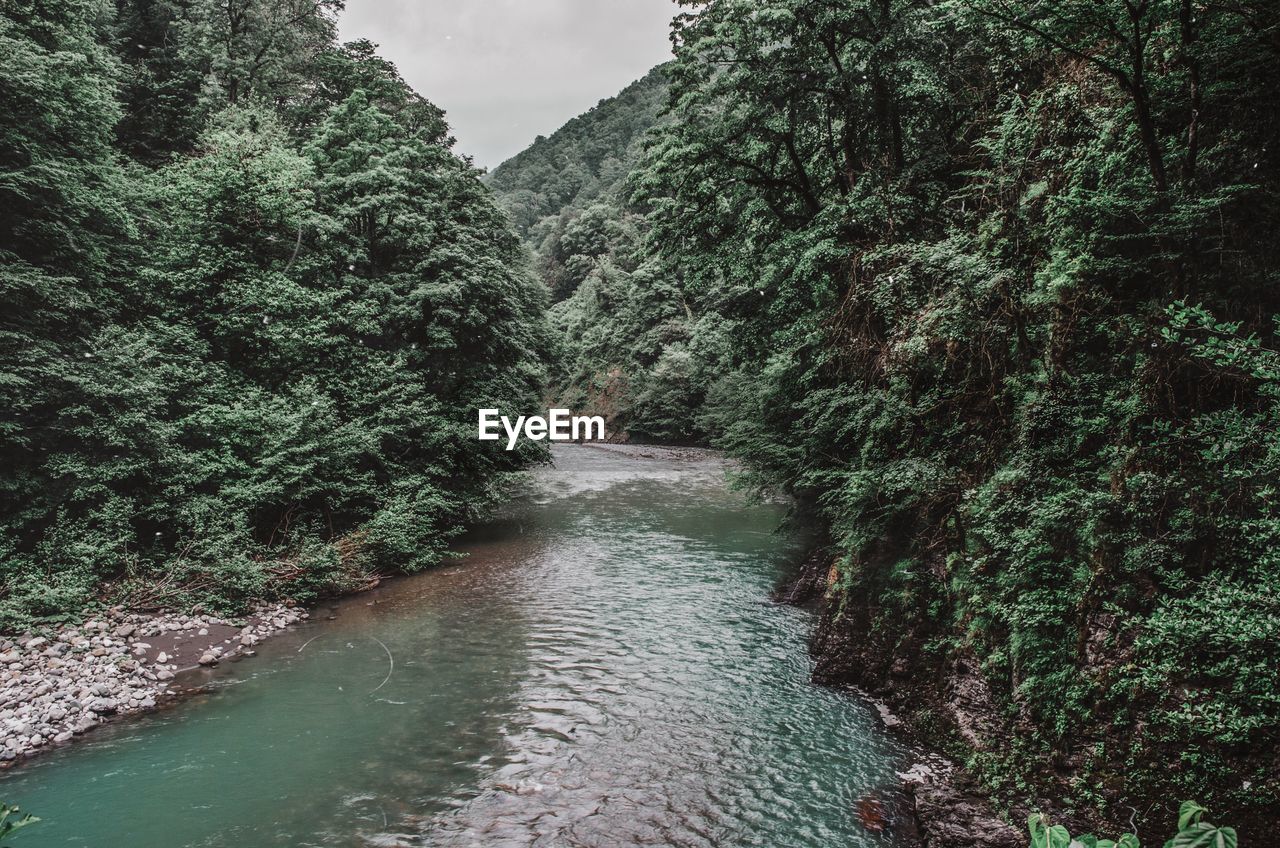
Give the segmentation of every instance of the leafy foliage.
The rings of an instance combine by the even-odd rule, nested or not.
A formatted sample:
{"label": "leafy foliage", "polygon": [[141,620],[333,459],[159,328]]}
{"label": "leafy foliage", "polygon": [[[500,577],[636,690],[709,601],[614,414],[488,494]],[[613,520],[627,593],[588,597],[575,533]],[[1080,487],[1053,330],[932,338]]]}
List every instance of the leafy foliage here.
{"label": "leafy foliage", "polygon": [[606,416],[610,430],[653,440],[680,442],[704,441],[706,436],[698,417],[707,386],[724,368],[731,327],[714,314],[705,314],[686,292],[681,275],[647,255],[648,224],[643,210],[630,203],[630,177],[639,162],[647,133],[664,122],[659,113],[668,96],[667,68],[662,66],[496,168],[486,180],[534,252],[535,265],[554,303],[549,313],[558,348],[550,388],[554,403]]}
{"label": "leafy foliage", "polygon": [[40,821],[40,819],[28,813],[24,815],[18,807],[0,803],[0,841],[10,838],[14,832]]}
{"label": "leafy foliage", "polygon": [[[1176,835],[1164,843],[1165,848],[1236,848],[1238,841],[1235,829],[1228,827],[1219,827],[1203,821],[1202,817],[1207,810],[1194,802],[1186,801],[1181,805]],[[1043,814],[1033,812],[1028,819],[1028,829],[1031,837],[1030,848],[1139,848],[1139,841],[1136,835],[1127,832],[1117,840],[1100,839],[1090,834],[1073,837],[1062,824],[1051,824]]]}
{"label": "leafy foliage", "polygon": [[1030,848],[1139,848],[1139,842],[1135,834],[1124,834],[1119,840],[1099,839],[1089,834],[1073,837],[1062,824],[1051,824],[1042,814],[1036,813],[1028,817],[1028,828],[1030,835]]}
{"label": "leafy foliage", "polygon": [[890,668],[911,668],[925,681],[961,663],[982,676],[995,718],[975,744],[980,774],[1011,805],[1054,794],[1076,814],[1120,821],[1129,805],[1157,806],[1174,793],[1206,798],[1244,824],[1276,820],[1280,680],[1274,650],[1280,592],[1280,523],[1275,490],[1280,452],[1275,224],[1280,193],[1275,86],[1277,8],[1272,3],[1107,2],[713,0],[691,3],[675,25],[667,111],[626,183],[629,197],[580,217],[566,276],[555,278],[564,383],[584,405],[609,400],[635,435],[684,439],[709,436],[748,462],[748,480],[785,489],[828,526],[836,567],[830,609],[881,657],[863,670],[865,684],[890,686]]}
{"label": "leafy foliage", "polygon": [[476,404],[528,409],[538,401],[548,347],[540,288],[525,270],[520,242],[468,163],[453,154],[441,111],[411,91],[367,43],[335,44],[332,3],[124,1],[69,0],[53,4],[9,4],[0,20],[4,41],[4,234],[0,246],[4,322],[0,340],[0,388],[7,413],[1,423],[0,624],[8,628],[74,613],[98,599],[141,606],[178,603],[233,610],[254,599],[283,595],[303,599],[357,585],[375,568],[420,568],[439,559],[449,534],[491,499],[500,476],[539,456],[531,447],[510,455],[470,438]]}
{"label": "leafy foliage", "polygon": [[1230,827],[1220,827],[1201,820],[1207,810],[1194,802],[1186,801],[1181,805],[1178,822],[1178,833],[1171,839],[1165,843],[1165,848],[1236,848],[1238,841],[1236,831]]}
{"label": "leafy foliage", "polygon": [[568,122],[549,137],[539,136],[531,146],[494,169],[485,179],[509,213],[519,232],[546,253],[545,240],[576,218],[586,207],[616,199],[621,185],[641,155],[645,133],[658,122],[658,114],[668,94],[664,68],[660,66],[613,97],[603,100],[588,112]]}

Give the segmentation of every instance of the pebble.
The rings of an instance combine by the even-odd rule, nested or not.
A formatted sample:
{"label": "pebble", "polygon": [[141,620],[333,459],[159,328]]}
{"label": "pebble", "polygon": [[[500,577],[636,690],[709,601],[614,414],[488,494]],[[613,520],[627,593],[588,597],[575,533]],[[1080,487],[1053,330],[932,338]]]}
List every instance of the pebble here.
{"label": "pebble", "polygon": [[[288,604],[262,606],[251,615],[249,621],[228,622],[213,616],[127,614],[116,610],[104,617],[39,633],[0,634],[0,760],[7,764],[52,746],[63,744],[114,717],[154,709],[173,684],[177,667],[167,652],[159,652],[153,665],[145,660],[153,645],[146,640],[169,632],[182,641],[183,651],[204,649],[198,662],[205,666],[254,653],[246,648],[273,633],[309,617],[307,612]],[[223,645],[208,645],[212,626],[241,628]]]}

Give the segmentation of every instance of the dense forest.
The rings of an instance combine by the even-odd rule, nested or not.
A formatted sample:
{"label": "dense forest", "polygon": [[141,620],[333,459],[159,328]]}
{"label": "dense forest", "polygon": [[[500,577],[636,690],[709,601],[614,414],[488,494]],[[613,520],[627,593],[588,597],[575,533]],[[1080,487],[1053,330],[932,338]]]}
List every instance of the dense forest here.
{"label": "dense forest", "polygon": [[558,344],[553,358],[549,393],[551,402],[604,415],[616,437],[680,443],[706,443],[708,430],[698,417],[707,386],[726,370],[728,344],[721,334],[730,328],[715,309],[694,311],[672,263],[662,262],[647,240],[649,226],[643,209],[630,201],[649,131],[667,122],[668,68],[663,66],[496,168],[485,180],[532,248],[535,268],[547,287],[552,303],[549,314]]}
{"label": "dense forest", "polygon": [[484,176],[484,182],[494,191],[521,235],[543,255],[565,260],[567,250],[558,250],[553,246],[564,227],[590,207],[597,204],[613,209],[620,205],[620,189],[642,155],[646,133],[658,123],[669,90],[661,66],[586,113],[571,120],[549,137],[539,136],[531,145]]}
{"label": "dense forest", "polygon": [[534,239],[555,300],[559,397],[612,415],[615,430],[651,440],[712,441],[744,460],[752,483],[784,489],[826,529],[825,556],[810,564],[826,582],[826,618],[814,642],[820,679],[856,683],[888,697],[934,738],[942,739],[1007,809],[1052,804],[1071,821],[1119,832],[1136,816],[1146,835],[1160,834],[1178,799],[1195,796],[1260,839],[1280,817],[1280,672],[1274,658],[1280,627],[1280,343],[1277,245],[1280,114],[1273,77],[1280,54],[1280,8],[1268,2],[927,0],[718,0],[691,3],[674,28],[675,60],[660,72],[669,89],[660,119],[640,100],[628,120],[651,127],[643,154],[615,192],[549,209],[516,193],[533,179],[575,181],[584,153],[625,162],[620,104],[606,104],[501,168],[494,187]]}
{"label": "dense forest", "polygon": [[660,67],[497,167],[485,180],[531,248],[536,271],[546,285],[552,304],[549,315],[558,345],[553,356],[548,397],[553,404],[604,415],[616,437],[678,442],[706,441],[692,414],[702,395],[694,386],[704,386],[717,375],[709,368],[696,376],[686,373],[689,359],[684,345],[696,335],[704,343],[713,336],[705,326],[695,333],[693,315],[679,288],[671,285],[647,247],[645,216],[628,201],[629,180],[642,159],[647,132],[662,122],[669,86],[665,67]]}
{"label": "dense forest", "polygon": [[8,631],[72,615],[97,602],[141,608],[195,604],[218,611],[268,597],[307,598],[361,584],[373,569],[415,568],[436,561],[458,523],[491,501],[502,474],[530,460],[534,446],[509,455],[472,439],[476,404],[531,409],[540,397],[547,344],[541,288],[526,268],[518,238],[468,162],[455,155],[441,111],[414,93],[368,43],[336,44],[337,3],[306,0],[58,0],[15,0],[0,14],[0,298],[0,469],[0,560],[3,564],[0,622]]}

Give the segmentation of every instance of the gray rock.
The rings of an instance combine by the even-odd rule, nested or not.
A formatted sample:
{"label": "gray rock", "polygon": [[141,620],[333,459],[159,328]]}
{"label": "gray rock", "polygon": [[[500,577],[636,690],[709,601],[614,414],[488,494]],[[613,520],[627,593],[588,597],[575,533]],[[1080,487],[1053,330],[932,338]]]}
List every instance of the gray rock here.
{"label": "gray rock", "polygon": [[1001,821],[988,801],[980,796],[969,794],[952,784],[949,775],[917,767],[904,774],[904,787],[912,800],[923,846],[927,848],[1021,848],[1026,844],[1022,832]]}
{"label": "gray rock", "polygon": [[115,712],[119,706],[115,699],[106,697],[97,697],[88,702],[88,709],[94,713],[103,714],[107,714]]}

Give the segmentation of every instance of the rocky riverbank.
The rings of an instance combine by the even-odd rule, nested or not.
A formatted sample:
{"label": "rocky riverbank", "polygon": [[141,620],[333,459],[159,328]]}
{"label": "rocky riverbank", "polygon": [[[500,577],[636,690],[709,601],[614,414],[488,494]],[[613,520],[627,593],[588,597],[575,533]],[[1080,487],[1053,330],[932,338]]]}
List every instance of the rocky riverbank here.
{"label": "rocky riverbank", "polygon": [[894,665],[887,683],[867,673],[872,666],[871,652],[877,649],[851,619],[837,615],[828,591],[833,575],[831,555],[819,546],[795,567],[788,580],[774,591],[775,601],[800,605],[815,604],[820,608],[820,622],[811,640],[810,650],[816,662],[815,682],[845,690],[867,701],[877,712],[886,730],[906,737],[918,749],[910,767],[897,775],[901,780],[901,799],[888,805],[894,810],[895,831],[906,844],[920,848],[1022,848],[1027,843],[1022,831],[1005,820],[964,769],[934,751],[940,741],[923,732],[918,723],[901,719],[894,711],[903,709],[910,716],[912,704],[926,704],[941,711],[942,696],[927,697],[928,685],[912,684],[910,670],[902,662]]}
{"label": "rocky riverbank", "polygon": [[965,788],[967,782],[955,765],[939,757],[925,756],[900,776],[915,822],[916,835],[921,848],[1021,848],[1028,843],[1024,833],[999,818],[989,801],[979,792]]}
{"label": "rocky riverbank", "polygon": [[[993,803],[974,776],[951,760],[932,752],[946,750],[961,756],[968,752],[997,750],[993,741],[1006,731],[995,713],[985,680],[960,661],[939,670],[931,667],[918,647],[926,635],[920,629],[884,635],[871,627],[866,609],[857,603],[844,603],[824,591],[828,581],[810,576],[813,585],[823,587],[822,612],[810,646],[815,662],[814,681],[826,685],[855,688],[880,705],[881,713],[893,716],[885,725],[904,734],[923,749],[916,763],[901,776],[920,848],[1024,848],[1028,839],[1023,829],[1010,823],[1024,821],[1029,809],[1000,807]],[[1068,818],[1064,819],[1076,830],[1092,829],[1095,823]],[[1039,808],[1063,816],[1047,798]]]}
{"label": "rocky riverbank", "polygon": [[1006,822],[965,771],[950,760],[929,749],[930,742],[896,716],[886,703],[862,690],[846,684],[840,687],[874,707],[887,731],[907,738],[914,750],[909,768],[897,774],[901,782],[897,796],[880,801],[886,811],[887,829],[891,829],[898,840],[894,843],[914,848],[1024,848],[1027,841],[1023,831]]}
{"label": "rocky riverbank", "polygon": [[0,768],[73,739],[114,718],[149,711],[178,696],[174,681],[179,672],[202,665],[207,666],[253,654],[252,648],[263,639],[308,617],[306,610],[290,605],[265,605],[243,619],[224,619],[209,615],[145,614],[115,612],[75,625],[68,625],[46,632],[0,637]]}

